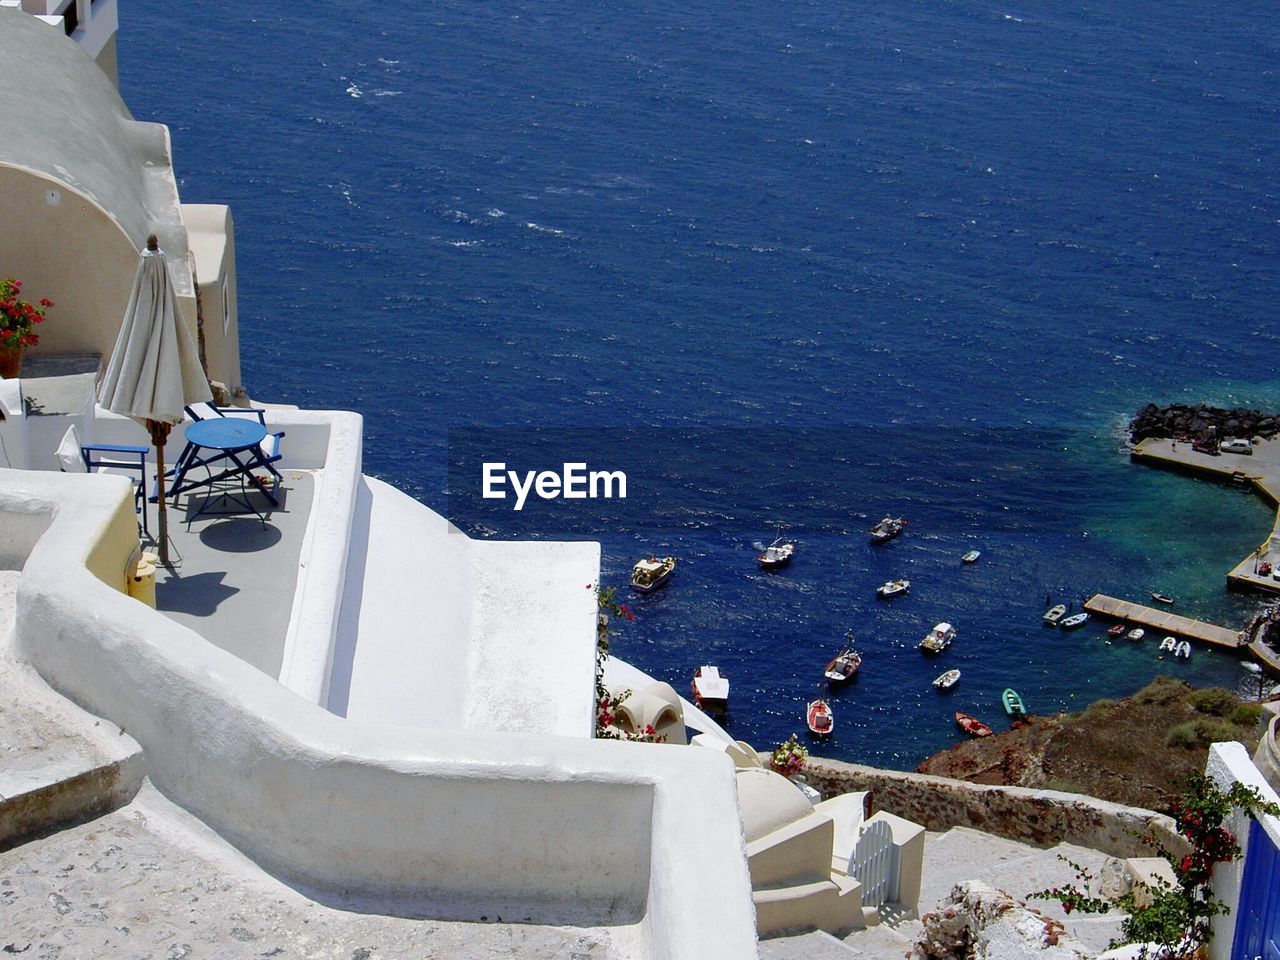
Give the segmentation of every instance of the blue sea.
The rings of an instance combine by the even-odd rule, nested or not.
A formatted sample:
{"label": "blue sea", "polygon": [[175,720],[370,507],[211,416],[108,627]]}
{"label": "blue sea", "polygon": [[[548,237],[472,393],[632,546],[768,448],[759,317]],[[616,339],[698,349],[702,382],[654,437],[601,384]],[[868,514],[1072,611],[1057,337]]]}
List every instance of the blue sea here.
{"label": "blue sea", "polygon": [[[622,585],[638,556],[674,553],[680,568],[665,590],[633,600],[637,620],[620,625],[614,651],[683,692],[699,663],[715,663],[732,678],[731,733],[763,747],[803,729],[803,705],[848,629],[866,657],[858,680],[834,697],[837,731],[822,754],[904,769],[956,741],[957,708],[1003,726],[998,693],[1013,685],[1037,714],[1131,693],[1159,673],[1243,689],[1239,661],[1198,649],[1188,663],[1157,660],[1155,642],[1106,644],[1100,625],[1067,634],[1040,626],[1046,596],[1076,605],[1096,591],[1143,601],[1152,589],[1178,596],[1176,611],[1238,626],[1262,601],[1225,591],[1225,572],[1268,534],[1273,511],[1247,493],[1130,464],[1123,447],[1124,423],[1145,402],[1193,401],[1280,409],[1276,299],[1280,269],[1280,8],[1268,3],[891,0],[874,3],[616,3],[226,4],[198,18],[180,4],[122,2],[119,53],[122,94],[137,118],[169,124],[183,201],[229,203],[235,218],[244,381],[256,399],[361,411],[366,426],[365,470],[412,493],[477,535],[593,538],[604,544],[603,583]],[[554,468],[580,448],[595,468],[627,468],[628,501],[537,504],[519,513],[475,500],[481,477],[460,451],[507,460],[521,469]],[[786,572],[759,573],[753,557],[783,523],[800,548]],[[914,647],[937,620],[955,623],[958,641],[936,660]],[[873,549],[866,529],[887,512],[909,518],[907,534]],[[914,581],[908,597],[877,602],[874,587],[899,575]],[[964,673],[951,695],[937,696],[928,681],[952,665]]]}

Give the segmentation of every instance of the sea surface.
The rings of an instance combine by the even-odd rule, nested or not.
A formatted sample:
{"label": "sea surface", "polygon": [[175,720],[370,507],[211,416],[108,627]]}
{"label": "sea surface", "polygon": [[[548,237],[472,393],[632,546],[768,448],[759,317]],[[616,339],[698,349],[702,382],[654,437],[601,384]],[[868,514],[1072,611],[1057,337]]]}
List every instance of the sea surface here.
{"label": "sea surface", "polygon": [[[631,600],[637,619],[619,626],[614,651],[683,692],[699,663],[715,663],[732,678],[731,733],[765,747],[803,728],[803,704],[849,629],[866,657],[859,679],[835,697],[836,733],[821,754],[905,769],[958,739],[951,715],[960,708],[1003,727],[998,694],[1013,685],[1037,714],[1131,693],[1159,672],[1240,689],[1247,676],[1235,659],[1197,649],[1188,663],[1157,660],[1157,641],[1107,644],[1097,624],[1069,634],[1041,626],[1045,598],[1078,604],[1097,590],[1141,601],[1154,589],[1177,596],[1176,611],[1238,626],[1261,601],[1224,591],[1225,572],[1268,534],[1273,511],[1247,493],[1130,464],[1123,446],[1125,420],[1149,400],[1280,406],[1276,304],[1280,266],[1280,6],[1258,2],[1007,3],[976,0],[795,3],[620,2],[220,5],[200,17],[173,3],[133,0],[120,4],[121,92],[137,118],[169,124],[183,201],[229,203],[235,218],[243,379],[255,398],[363,413],[366,470],[414,494],[476,535],[593,538],[603,545],[603,583],[622,585],[638,556],[674,553],[680,568],[665,590]],[[501,501],[480,501],[477,456],[542,470],[575,458],[629,474],[627,501],[540,502],[518,513]],[[753,559],[781,523],[800,546],[789,570],[761,574]],[[937,620],[955,623],[959,639],[941,658],[924,658],[914,646]],[[908,517],[908,533],[882,548],[869,545],[866,529],[886,513]],[[899,575],[913,580],[909,596],[877,602],[874,587]],[[937,696],[928,681],[952,665],[964,673],[952,694]]]}

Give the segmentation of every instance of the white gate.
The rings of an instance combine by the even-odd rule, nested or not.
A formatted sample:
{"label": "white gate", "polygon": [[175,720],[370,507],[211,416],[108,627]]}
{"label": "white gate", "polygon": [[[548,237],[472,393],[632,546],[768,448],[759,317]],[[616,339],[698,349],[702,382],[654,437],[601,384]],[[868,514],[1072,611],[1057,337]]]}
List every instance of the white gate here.
{"label": "white gate", "polygon": [[862,904],[878,910],[896,891],[896,884],[893,876],[894,852],[891,827],[883,821],[874,821],[867,824],[860,836],[851,859],[849,875],[862,883]]}

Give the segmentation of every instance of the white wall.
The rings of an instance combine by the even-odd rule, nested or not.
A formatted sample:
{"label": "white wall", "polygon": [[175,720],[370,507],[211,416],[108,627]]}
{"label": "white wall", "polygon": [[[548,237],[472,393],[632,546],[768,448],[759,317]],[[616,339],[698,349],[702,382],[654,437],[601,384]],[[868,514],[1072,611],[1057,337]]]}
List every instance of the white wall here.
{"label": "white wall", "polygon": [[[1212,918],[1213,937],[1210,947],[1210,960],[1229,960],[1237,917],[1243,871],[1248,854],[1249,816],[1236,812],[1225,825],[1236,837],[1245,855],[1234,863],[1217,865],[1214,870],[1212,885],[1215,895],[1230,906],[1230,913]],[[1280,804],[1280,796],[1272,789],[1252,762],[1245,747],[1235,741],[1211,745],[1206,774],[1222,788],[1228,790],[1234,781],[1255,787],[1264,799]],[[1260,822],[1273,842],[1280,847],[1280,819],[1264,815]]]}
{"label": "white wall", "polygon": [[641,918],[649,957],[754,957],[754,918],[730,760],[709,750],[684,750],[526,734],[439,733],[343,720],[291,693],[259,671],[93,577],[84,565],[111,517],[128,508],[128,484],[116,478],[43,474],[0,470],[0,538],[37,508],[54,518],[27,558],[18,592],[16,647],[57,691],[127,730],[145,749],[148,772],[159,788],[224,834],[261,864],[322,894],[403,898],[423,913],[464,918],[510,909],[549,923]]}

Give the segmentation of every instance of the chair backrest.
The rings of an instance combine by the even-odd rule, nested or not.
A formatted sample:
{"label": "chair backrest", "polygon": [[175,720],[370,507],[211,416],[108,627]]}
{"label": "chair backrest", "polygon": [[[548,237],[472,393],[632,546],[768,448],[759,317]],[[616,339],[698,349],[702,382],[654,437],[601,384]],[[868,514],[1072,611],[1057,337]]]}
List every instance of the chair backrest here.
{"label": "chair backrest", "polygon": [[55,452],[55,456],[62,471],[70,473],[88,473],[88,465],[76,426],[72,424],[67,429]]}
{"label": "chair backrest", "polygon": [[202,402],[185,406],[185,412],[195,421],[230,417],[235,418],[252,419],[265,425],[265,411],[258,408],[226,407],[219,407],[209,402]]}

